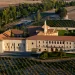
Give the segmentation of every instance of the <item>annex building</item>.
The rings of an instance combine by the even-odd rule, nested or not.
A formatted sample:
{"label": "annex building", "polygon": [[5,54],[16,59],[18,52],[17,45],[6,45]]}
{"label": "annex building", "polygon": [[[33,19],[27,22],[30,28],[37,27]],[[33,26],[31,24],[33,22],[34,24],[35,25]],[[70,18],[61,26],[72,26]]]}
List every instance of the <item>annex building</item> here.
{"label": "annex building", "polygon": [[32,36],[30,36],[26,38],[23,37],[24,32],[20,30],[15,29],[11,29],[4,32],[5,33],[0,34],[0,53],[2,53],[6,51],[23,52],[30,52],[34,51],[38,52],[49,51],[49,52],[54,51],[57,49],[58,49],[58,51],[62,49],[62,50],[67,51],[72,50],[72,52],[75,48],[75,36],[58,36],[58,30],[57,29],[53,29],[46,24],[46,20],[44,24],[41,28],[42,29],[36,30],[34,31],[38,34],[36,34]]}

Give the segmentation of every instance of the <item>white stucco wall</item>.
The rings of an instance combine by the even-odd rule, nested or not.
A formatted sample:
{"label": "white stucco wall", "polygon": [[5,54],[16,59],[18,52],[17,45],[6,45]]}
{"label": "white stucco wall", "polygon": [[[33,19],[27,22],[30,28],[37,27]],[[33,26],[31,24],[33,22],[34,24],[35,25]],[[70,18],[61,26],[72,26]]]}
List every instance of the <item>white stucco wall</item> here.
{"label": "white stucco wall", "polygon": [[21,52],[26,51],[25,48],[25,43],[26,45],[25,40],[3,40],[3,51],[20,51]]}
{"label": "white stucco wall", "polygon": [[0,42],[0,53],[4,52],[3,51],[2,46],[3,48],[2,43],[3,43],[1,39]]}

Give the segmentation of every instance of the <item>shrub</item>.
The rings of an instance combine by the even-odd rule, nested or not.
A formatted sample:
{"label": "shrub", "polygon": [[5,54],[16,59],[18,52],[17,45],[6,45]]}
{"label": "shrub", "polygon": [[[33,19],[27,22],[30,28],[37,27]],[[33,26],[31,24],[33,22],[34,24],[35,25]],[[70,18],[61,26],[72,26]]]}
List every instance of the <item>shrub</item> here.
{"label": "shrub", "polygon": [[48,57],[48,53],[49,52],[45,51],[41,53],[39,57],[42,59],[47,59]]}

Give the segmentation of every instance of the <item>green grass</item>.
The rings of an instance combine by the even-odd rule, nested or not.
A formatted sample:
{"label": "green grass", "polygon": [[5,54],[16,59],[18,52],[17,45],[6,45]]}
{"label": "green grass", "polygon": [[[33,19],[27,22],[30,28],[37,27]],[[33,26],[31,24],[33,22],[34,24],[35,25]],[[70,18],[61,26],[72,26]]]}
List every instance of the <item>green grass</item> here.
{"label": "green grass", "polygon": [[59,36],[64,36],[64,35],[66,31],[67,30],[59,30],[58,33]]}
{"label": "green grass", "polygon": [[75,54],[71,53],[66,53],[66,57],[75,57]]}

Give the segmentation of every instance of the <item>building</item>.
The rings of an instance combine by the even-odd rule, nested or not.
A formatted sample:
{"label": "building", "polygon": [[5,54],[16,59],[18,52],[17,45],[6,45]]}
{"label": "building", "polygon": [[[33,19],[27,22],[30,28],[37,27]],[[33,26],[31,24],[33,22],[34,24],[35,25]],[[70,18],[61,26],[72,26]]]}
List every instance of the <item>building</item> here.
{"label": "building", "polygon": [[38,34],[36,35],[40,35],[51,36],[58,36],[58,31],[56,29],[52,29],[46,24],[46,20],[43,26],[42,25],[43,31],[38,31],[37,29]]}
{"label": "building", "polygon": [[4,32],[5,33],[0,34],[0,53],[2,53],[6,51],[13,51],[24,52],[26,47],[25,48],[26,42],[25,44],[26,39],[22,37],[23,35],[23,31],[15,29],[11,29]]}
{"label": "building", "polygon": [[30,37],[26,39],[26,50],[28,51],[32,51],[34,47],[37,51],[38,52],[47,51],[52,52],[50,51],[55,51],[56,49],[61,50],[59,49],[66,50],[71,50],[75,49],[75,37],[73,36],[44,36],[40,35],[40,36],[35,35],[35,36]]}
{"label": "building", "polygon": [[5,33],[0,34],[0,53],[2,53],[6,51],[9,52],[7,51],[22,52],[35,52],[33,51],[38,52],[40,52],[38,53],[45,51],[50,51],[48,52],[55,51],[57,48],[59,52],[62,48],[62,50],[67,52],[68,51],[70,50],[73,51],[75,50],[75,36],[58,36],[58,32],[57,29],[52,29],[51,27],[47,26],[46,22],[45,20],[45,24],[41,27],[42,28],[36,31],[37,33],[38,34],[25,38],[24,39],[23,34],[24,32],[20,30],[15,29],[11,29],[4,32]]}

